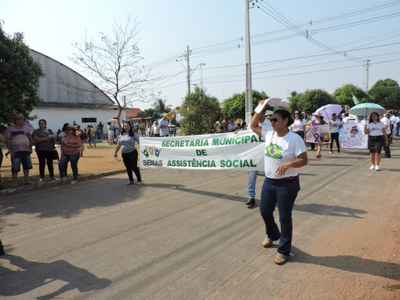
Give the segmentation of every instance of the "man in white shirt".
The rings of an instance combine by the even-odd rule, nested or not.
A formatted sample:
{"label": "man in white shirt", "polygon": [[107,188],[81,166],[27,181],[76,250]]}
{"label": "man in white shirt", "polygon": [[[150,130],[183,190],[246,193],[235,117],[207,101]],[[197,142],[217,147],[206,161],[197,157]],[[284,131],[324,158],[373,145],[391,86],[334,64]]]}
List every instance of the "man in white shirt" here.
{"label": "man in white shirt", "polygon": [[391,142],[391,123],[389,117],[390,119],[390,113],[388,113],[385,115],[382,114],[382,113],[378,116],[380,117],[380,121],[385,124],[387,138],[389,142],[384,146],[384,150],[385,152],[384,157],[389,158],[391,158],[390,144]]}
{"label": "man in white shirt", "polygon": [[390,118],[390,119],[392,126],[392,136],[395,135],[395,136],[399,136],[399,130],[400,118],[397,116],[393,114]]}

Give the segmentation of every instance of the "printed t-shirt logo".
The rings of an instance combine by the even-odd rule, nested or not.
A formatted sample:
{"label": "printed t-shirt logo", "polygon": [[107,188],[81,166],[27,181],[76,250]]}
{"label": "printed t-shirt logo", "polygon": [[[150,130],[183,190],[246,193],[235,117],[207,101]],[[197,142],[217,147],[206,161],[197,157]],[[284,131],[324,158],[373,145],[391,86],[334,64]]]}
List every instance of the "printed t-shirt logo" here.
{"label": "printed t-shirt logo", "polygon": [[277,145],[278,144],[274,144],[270,143],[265,149],[265,155],[271,158],[276,159],[282,159],[283,155],[282,156],[283,150],[283,148],[282,147]]}

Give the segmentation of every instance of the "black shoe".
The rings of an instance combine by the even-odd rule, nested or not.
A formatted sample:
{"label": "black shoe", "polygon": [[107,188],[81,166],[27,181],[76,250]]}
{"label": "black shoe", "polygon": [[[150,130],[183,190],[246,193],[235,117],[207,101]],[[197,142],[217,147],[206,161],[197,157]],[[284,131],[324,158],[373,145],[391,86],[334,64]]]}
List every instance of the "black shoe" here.
{"label": "black shoe", "polygon": [[255,206],[255,200],[256,199],[253,198],[249,199],[246,203],[247,206],[251,207]]}
{"label": "black shoe", "polygon": [[5,253],[4,248],[0,239],[0,255],[4,255]]}

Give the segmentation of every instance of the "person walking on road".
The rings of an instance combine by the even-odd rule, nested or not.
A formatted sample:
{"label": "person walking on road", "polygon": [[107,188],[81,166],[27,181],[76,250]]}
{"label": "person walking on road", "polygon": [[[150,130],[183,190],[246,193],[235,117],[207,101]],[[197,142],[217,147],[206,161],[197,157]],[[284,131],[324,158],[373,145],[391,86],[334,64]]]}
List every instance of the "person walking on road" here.
{"label": "person walking on road", "polygon": [[334,141],[335,141],[337,148],[337,152],[340,153],[340,152],[339,131],[342,126],[342,123],[340,119],[338,119],[336,114],[334,113],[332,114],[332,118],[329,122],[330,128],[330,135],[331,139],[330,146],[330,153],[333,153],[333,145]]}
{"label": "person walking on road", "polygon": [[[283,265],[288,261],[291,249],[293,225],[292,224],[292,212],[295,200],[300,189],[298,172],[298,168],[305,166],[308,162],[307,150],[305,144],[300,136],[292,132],[288,128],[293,122],[289,112],[283,109],[278,109],[273,114],[270,120],[272,124],[273,130],[267,131],[259,127],[258,123],[264,118],[265,112],[256,113],[251,123],[251,129],[265,140],[264,164],[265,172],[265,179],[262,188],[261,194],[260,213],[264,221],[266,230],[266,237],[262,242],[263,247],[267,248],[272,246],[274,241],[279,240],[278,252],[274,262],[279,265]],[[276,206],[278,207],[280,224],[281,226],[280,231],[275,221],[273,214]]]}
{"label": "person walking on road", "polygon": [[[323,120],[323,116],[320,113],[316,113],[314,114],[315,120],[312,120],[312,126],[318,126],[326,124],[327,123]],[[320,143],[315,143],[316,145],[316,158],[320,159],[321,158],[322,146],[322,142],[318,142]]]}
{"label": "person walking on road", "polygon": [[[249,171],[248,174],[248,200],[245,204],[247,205],[249,209],[253,208],[255,206],[256,186],[257,177],[258,171]],[[272,130],[271,122],[269,121],[268,117],[264,117],[264,119],[261,119],[262,123],[259,123],[260,128],[265,131]],[[251,115],[252,119],[254,116],[255,112],[251,113]]]}
{"label": "person walking on road", "polygon": [[134,182],[133,175],[133,171],[137,178],[137,184],[142,185],[141,173],[138,167],[138,152],[135,146],[135,142],[139,142],[139,137],[137,133],[135,133],[131,124],[127,122],[124,122],[123,128],[122,132],[118,138],[117,145],[115,151],[114,157],[117,157],[119,151],[121,148],[122,157],[129,179],[128,185],[132,185]]}
{"label": "person walking on road", "polygon": [[382,122],[385,126],[387,140],[389,141],[388,143],[383,145],[384,151],[384,157],[387,158],[391,158],[391,154],[390,145],[392,136],[391,133],[391,128],[390,113],[385,114],[387,115],[381,114],[380,114],[379,118],[381,123]]}
{"label": "person walking on road", "polygon": [[369,118],[369,122],[365,125],[364,129],[364,133],[368,135],[368,148],[370,152],[370,159],[371,163],[370,170],[380,171],[380,155],[383,145],[388,144],[389,142],[387,137],[386,132],[385,124],[379,121],[379,114],[376,112],[372,112]]}

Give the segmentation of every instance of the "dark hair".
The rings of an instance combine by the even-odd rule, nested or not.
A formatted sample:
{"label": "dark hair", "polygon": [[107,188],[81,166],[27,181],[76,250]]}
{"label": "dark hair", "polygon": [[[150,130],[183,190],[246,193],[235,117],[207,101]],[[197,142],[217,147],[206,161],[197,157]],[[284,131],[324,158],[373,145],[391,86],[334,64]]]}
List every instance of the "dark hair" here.
{"label": "dark hair", "polygon": [[63,128],[62,126],[62,131],[68,130],[67,129],[67,125],[68,127],[69,123],[64,123]]}
{"label": "dark hair", "polygon": [[130,128],[128,132],[125,132],[125,130],[123,127],[121,133],[122,135],[127,134],[131,137],[135,136],[134,135],[133,127],[131,123],[129,122],[124,122],[124,124],[128,124]]}
{"label": "dark hair", "polygon": [[288,119],[287,127],[288,126],[293,125],[294,121],[289,112],[290,111],[288,111],[284,109],[279,109],[277,110],[276,110],[272,113],[280,115],[282,119]]}
{"label": "dark hair", "polygon": [[372,116],[374,113],[377,117],[379,121],[379,114],[376,112],[371,112],[369,119],[369,123],[372,123],[373,122],[372,117]]}
{"label": "dark hair", "polygon": [[41,123],[39,122],[44,122],[45,125],[47,125],[47,123],[45,119],[40,119],[38,122],[39,125]]}

